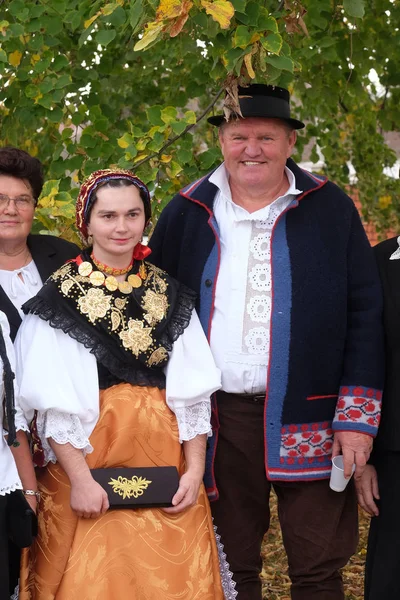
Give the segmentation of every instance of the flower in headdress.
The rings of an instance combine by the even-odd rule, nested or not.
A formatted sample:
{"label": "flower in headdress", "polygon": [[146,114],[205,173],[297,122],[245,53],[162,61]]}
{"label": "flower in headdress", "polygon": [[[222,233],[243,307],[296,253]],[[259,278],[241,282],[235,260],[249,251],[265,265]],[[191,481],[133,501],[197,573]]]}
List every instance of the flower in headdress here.
{"label": "flower in headdress", "polygon": [[131,350],[136,357],[142,352],[146,352],[153,342],[151,335],[152,327],[144,327],[144,322],[137,320],[129,319],[128,324],[128,329],[118,333],[124,347]]}
{"label": "flower in headdress", "polygon": [[94,323],[98,319],[104,318],[111,307],[111,303],[110,302],[112,297],[109,295],[105,295],[101,289],[90,288],[87,293],[78,300],[79,309],[83,314],[87,314],[91,322]]}

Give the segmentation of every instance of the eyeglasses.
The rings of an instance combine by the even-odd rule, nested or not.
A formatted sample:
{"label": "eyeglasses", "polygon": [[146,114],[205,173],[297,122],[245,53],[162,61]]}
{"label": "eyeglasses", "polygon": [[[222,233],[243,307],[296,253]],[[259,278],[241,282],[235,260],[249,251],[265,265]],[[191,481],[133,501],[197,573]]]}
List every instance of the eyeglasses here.
{"label": "eyeglasses", "polygon": [[4,194],[0,194],[0,210],[5,209],[9,205],[11,201],[13,201],[18,211],[26,210],[34,205],[34,201],[31,196],[25,195],[14,197],[10,197]]}

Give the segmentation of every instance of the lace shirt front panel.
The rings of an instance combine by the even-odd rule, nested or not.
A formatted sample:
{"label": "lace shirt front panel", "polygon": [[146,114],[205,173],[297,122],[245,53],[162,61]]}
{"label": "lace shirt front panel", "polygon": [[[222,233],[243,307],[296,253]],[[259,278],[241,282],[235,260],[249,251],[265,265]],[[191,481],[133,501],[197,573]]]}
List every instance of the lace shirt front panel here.
{"label": "lace shirt front panel", "polygon": [[252,213],[237,205],[232,200],[227,173],[223,163],[213,174],[209,180],[219,188],[214,204],[214,214],[220,230],[221,258],[215,296],[215,302],[210,343],[215,361],[222,373],[222,389],[227,392],[238,393],[256,393],[265,391],[269,356],[269,337],[272,301],[271,250],[271,235],[276,221],[300,192],[296,187],[294,174],[286,167],[289,184],[287,192],[269,205]]}

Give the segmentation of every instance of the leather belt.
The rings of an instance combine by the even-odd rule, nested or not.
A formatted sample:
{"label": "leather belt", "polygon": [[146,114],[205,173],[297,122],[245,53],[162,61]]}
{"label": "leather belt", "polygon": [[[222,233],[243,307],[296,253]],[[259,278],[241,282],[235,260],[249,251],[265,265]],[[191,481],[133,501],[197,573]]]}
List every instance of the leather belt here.
{"label": "leather belt", "polygon": [[241,398],[251,401],[255,403],[265,403],[266,394],[265,392],[263,393],[251,394],[241,393],[237,393],[233,394]]}

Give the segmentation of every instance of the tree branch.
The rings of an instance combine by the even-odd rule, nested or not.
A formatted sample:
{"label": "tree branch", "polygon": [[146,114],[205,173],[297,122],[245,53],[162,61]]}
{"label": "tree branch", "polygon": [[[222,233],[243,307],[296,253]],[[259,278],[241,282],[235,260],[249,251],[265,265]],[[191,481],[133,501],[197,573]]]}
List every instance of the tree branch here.
{"label": "tree branch", "polygon": [[153,158],[157,157],[164,152],[165,149],[167,148],[180,138],[184,136],[188,132],[194,128],[208,113],[214,106],[224,91],[225,88],[221,88],[211,102],[203,112],[197,120],[196,123],[188,125],[181,134],[179,134],[170,139],[161,147],[159,151],[139,161],[135,164],[135,168],[139,167],[139,166]]}

